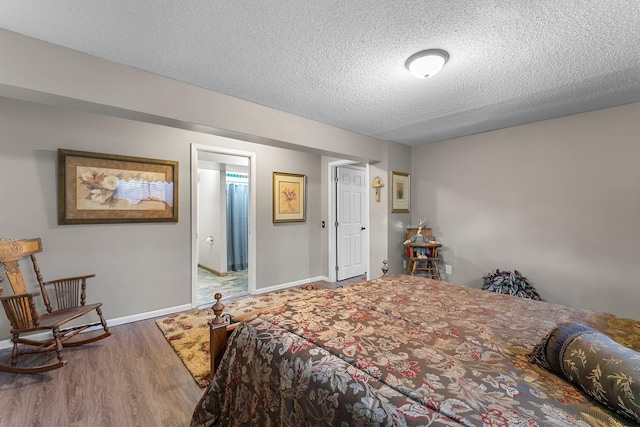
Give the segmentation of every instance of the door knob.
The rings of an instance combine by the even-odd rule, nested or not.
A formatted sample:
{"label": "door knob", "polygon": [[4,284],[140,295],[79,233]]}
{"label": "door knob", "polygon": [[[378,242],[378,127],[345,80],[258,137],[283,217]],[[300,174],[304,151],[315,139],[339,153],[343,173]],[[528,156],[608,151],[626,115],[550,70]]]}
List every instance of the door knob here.
{"label": "door knob", "polygon": [[365,227],[361,227],[361,231],[365,230],[367,228]]}

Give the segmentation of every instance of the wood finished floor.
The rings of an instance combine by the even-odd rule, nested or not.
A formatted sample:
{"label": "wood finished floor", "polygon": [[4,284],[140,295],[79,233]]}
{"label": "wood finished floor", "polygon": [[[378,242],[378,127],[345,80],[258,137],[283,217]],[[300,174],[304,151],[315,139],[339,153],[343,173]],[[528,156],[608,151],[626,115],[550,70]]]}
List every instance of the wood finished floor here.
{"label": "wood finished floor", "polygon": [[[154,318],[110,328],[114,334],[103,340],[80,347],[64,349],[64,354],[68,364],[63,368],[39,374],[29,375],[0,372],[0,426],[5,427],[175,427],[188,426],[196,404],[204,392],[197,384],[157,327]],[[362,276],[338,282],[312,282],[321,286],[334,289],[363,281]],[[2,350],[0,354],[0,363],[10,365],[10,350]],[[35,364],[44,363],[44,355],[27,356]]]}
{"label": "wood finished floor", "polygon": [[[60,427],[64,426],[85,427],[143,427],[188,426],[194,408],[204,390],[197,385],[181,361],[164,338],[153,318],[111,328],[113,335],[103,340],[80,347],[65,349],[66,366],[56,370],[34,375],[22,375],[0,372],[0,426],[13,427]],[[10,353],[5,350],[0,353],[0,363],[9,364]]]}

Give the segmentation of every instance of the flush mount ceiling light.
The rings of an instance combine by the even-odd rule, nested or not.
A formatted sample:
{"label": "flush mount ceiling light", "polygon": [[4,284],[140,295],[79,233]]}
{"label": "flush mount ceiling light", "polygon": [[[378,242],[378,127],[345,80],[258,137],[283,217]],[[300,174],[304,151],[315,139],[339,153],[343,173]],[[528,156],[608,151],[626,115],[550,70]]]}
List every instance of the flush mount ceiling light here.
{"label": "flush mount ceiling light", "polygon": [[408,58],[405,65],[408,70],[416,77],[425,79],[433,76],[439,72],[450,57],[446,51],[438,49],[429,49],[416,53]]}

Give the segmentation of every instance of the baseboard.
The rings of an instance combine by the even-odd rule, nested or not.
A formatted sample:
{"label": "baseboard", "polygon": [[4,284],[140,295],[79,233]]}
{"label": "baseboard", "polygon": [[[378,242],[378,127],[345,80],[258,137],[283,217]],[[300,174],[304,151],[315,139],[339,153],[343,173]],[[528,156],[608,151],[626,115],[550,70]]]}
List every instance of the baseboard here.
{"label": "baseboard", "polygon": [[157,317],[165,316],[179,312],[190,310],[193,306],[190,304],[184,304],[184,305],[166,308],[149,312],[132,315],[118,318],[112,319],[107,322],[109,326],[116,326]]}
{"label": "baseboard", "polygon": [[305,284],[309,284],[314,281],[330,281],[326,276],[318,276],[316,277],[310,278],[276,285],[264,288],[256,289],[255,295],[260,294],[281,290],[289,288],[296,286]]}
{"label": "baseboard", "polygon": [[[192,309],[191,304],[185,304],[180,306],[171,307],[159,310],[111,319],[107,319],[108,326],[111,327],[139,321],[168,315]],[[51,338],[51,332],[41,332],[27,336],[31,339],[38,340],[45,340]],[[0,341],[0,350],[10,348],[14,345],[10,339]],[[100,325],[85,330],[84,332],[101,329]]]}
{"label": "baseboard", "polygon": [[228,275],[228,272],[219,272],[216,270],[212,268],[205,266],[201,264],[198,264],[198,267],[203,269],[215,275],[222,277],[224,277]]}

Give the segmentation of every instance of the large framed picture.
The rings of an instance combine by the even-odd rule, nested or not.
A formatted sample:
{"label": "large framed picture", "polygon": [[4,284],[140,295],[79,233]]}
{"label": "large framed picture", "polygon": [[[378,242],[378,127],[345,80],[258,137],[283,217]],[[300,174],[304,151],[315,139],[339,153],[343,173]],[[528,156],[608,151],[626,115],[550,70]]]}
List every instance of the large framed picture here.
{"label": "large framed picture", "polygon": [[305,175],[277,172],[273,172],[273,223],[290,222],[301,222],[305,221]]}
{"label": "large framed picture", "polygon": [[58,149],[58,225],[79,224],[163,222],[178,222],[178,161],[173,161]]}
{"label": "large framed picture", "polygon": [[397,213],[410,212],[410,174],[393,171],[391,174],[392,208],[392,212]]}

